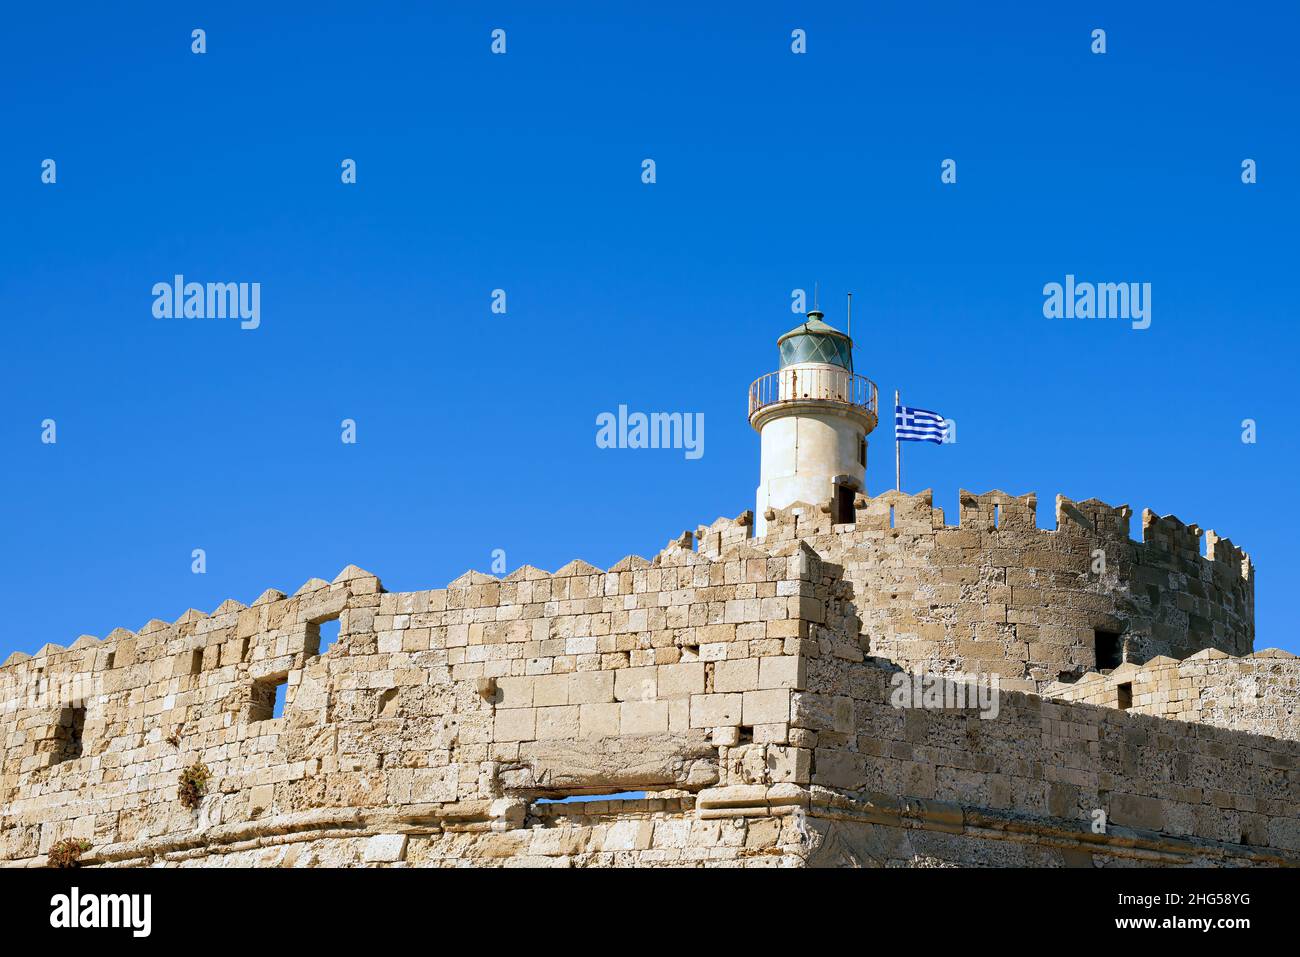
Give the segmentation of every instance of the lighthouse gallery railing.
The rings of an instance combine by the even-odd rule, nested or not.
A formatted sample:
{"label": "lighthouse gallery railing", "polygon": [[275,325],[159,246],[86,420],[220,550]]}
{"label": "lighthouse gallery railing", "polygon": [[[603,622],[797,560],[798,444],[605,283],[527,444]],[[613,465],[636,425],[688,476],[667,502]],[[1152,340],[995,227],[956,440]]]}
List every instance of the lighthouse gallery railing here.
{"label": "lighthouse gallery railing", "polygon": [[808,400],[836,401],[860,407],[877,415],[878,398],[876,385],[866,377],[840,369],[789,367],[760,377],[751,384],[749,394],[749,412],[751,416],[759,409],[782,402]]}

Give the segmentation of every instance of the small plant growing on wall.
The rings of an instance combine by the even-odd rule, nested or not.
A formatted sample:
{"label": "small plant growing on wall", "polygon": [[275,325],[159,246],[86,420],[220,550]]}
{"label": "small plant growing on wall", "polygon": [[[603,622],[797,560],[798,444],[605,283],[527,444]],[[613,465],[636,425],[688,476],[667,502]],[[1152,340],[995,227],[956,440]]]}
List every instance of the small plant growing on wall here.
{"label": "small plant growing on wall", "polygon": [[66,838],[53,844],[48,854],[48,865],[53,868],[72,868],[78,866],[79,859],[83,854],[91,849],[91,842],[85,839],[71,838]]}
{"label": "small plant growing on wall", "polygon": [[183,806],[192,809],[197,807],[203,798],[210,775],[209,771],[203,763],[198,762],[182,770],[179,781],[178,797]]}

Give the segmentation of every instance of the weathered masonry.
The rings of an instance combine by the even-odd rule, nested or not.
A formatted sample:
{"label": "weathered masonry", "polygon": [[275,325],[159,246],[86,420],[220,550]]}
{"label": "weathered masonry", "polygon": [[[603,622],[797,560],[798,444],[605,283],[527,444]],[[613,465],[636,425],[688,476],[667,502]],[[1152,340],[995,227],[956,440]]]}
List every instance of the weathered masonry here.
{"label": "weathered masonry", "polygon": [[[762,435],[757,511],[685,532],[650,560],[631,555],[605,571],[577,560],[551,574],[526,566],[501,579],[470,572],[441,590],[387,594],[376,577],[351,565],[330,582],[312,578],[291,596],[268,590],[248,608],[230,599],[212,611],[10,657],[0,670],[0,863],[34,867],[77,852],[84,864],[694,866],[1300,864],[1300,670],[1291,654],[1254,651],[1254,574],[1246,554],[1213,532],[1144,511],[1140,541],[1129,537],[1130,509],[1057,497],[1054,528],[1038,529],[1036,496],[961,493],[954,525],[926,493],[865,495],[867,438],[877,423],[877,387],[853,370],[852,340],[814,313],[780,339],[781,367],[750,386],[750,422]],[[928,678],[938,697],[899,698],[899,686]],[[322,626],[338,620],[338,642],[322,649]]]}
{"label": "weathered masonry", "polygon": [[[577,561],[551,574],[524,566],[501,580],[470,572],[443,590],[388,594],[376,577],[350,565],[331,582],[312,578],[291,596],[268,590],[248,608],[231,599],[213,611],[12,656],[0,670],[0,862],[41,867],[56,841],[85,838],[83,863],[109,865],[620,865],[662,866],[1300,864],[1300,743],[1295,714],[1298,660],[1281,652],[1253,653],[1253,578],[1249,560],[1227,541],[1173,519],[1145,515],[1143,541],[1128,538],[1128,509],[1058,498],[1056,529],[1036,528],[1033,496],[962,495],[958,523],[949,526],[928,495],[854,495],[852,521],[836,523],[836,500],[768,509],[761,539],[749,513],[685,533],[649,561],[632,555],[605,571]],[[971,709],[893,706],[890,692],[900,670],[1000,676],[996,718]],[[196,808],[177,799],[180,772],[201,762],[210,774]],[[337,618],[340,638],[321,654],[321,625]],[[552,799],[632,792],[645,796],[555,804]],[[271,704],[284,685],[283,717]]]}

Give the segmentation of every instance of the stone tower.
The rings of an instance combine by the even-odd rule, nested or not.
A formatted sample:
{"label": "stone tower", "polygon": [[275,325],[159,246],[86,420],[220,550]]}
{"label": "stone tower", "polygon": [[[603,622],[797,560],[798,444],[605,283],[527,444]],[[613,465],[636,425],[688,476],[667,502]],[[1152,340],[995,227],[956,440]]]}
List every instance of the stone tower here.
{"label": "stone tower", "polygon": [[761,436],[761,465],[755,512],[757,535],[765,534],[769,510],[784,508],[796,502],[815,504],[830,501],[835,523],[852,522],[854,494],[865,490],[866,436],[877,426],[877,388],[872,381],[854,373],[851,338],[823,321],[823,312],[813,309],[804,322],[779,337],[780,368],[757,379],[749,389],[749,421]]}

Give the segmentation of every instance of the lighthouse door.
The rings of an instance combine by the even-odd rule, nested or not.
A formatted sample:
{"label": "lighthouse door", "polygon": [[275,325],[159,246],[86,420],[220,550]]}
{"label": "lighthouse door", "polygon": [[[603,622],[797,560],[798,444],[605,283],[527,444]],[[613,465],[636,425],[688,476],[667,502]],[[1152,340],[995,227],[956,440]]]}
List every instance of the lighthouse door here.
{"label": "lighthouse door", "polygon": [[855,493],[853,489],[843,484],[835,484],[835,496],[833,506],[834,523],[839,524],[853,523],[855,519],[855,511],[853,506]]}

